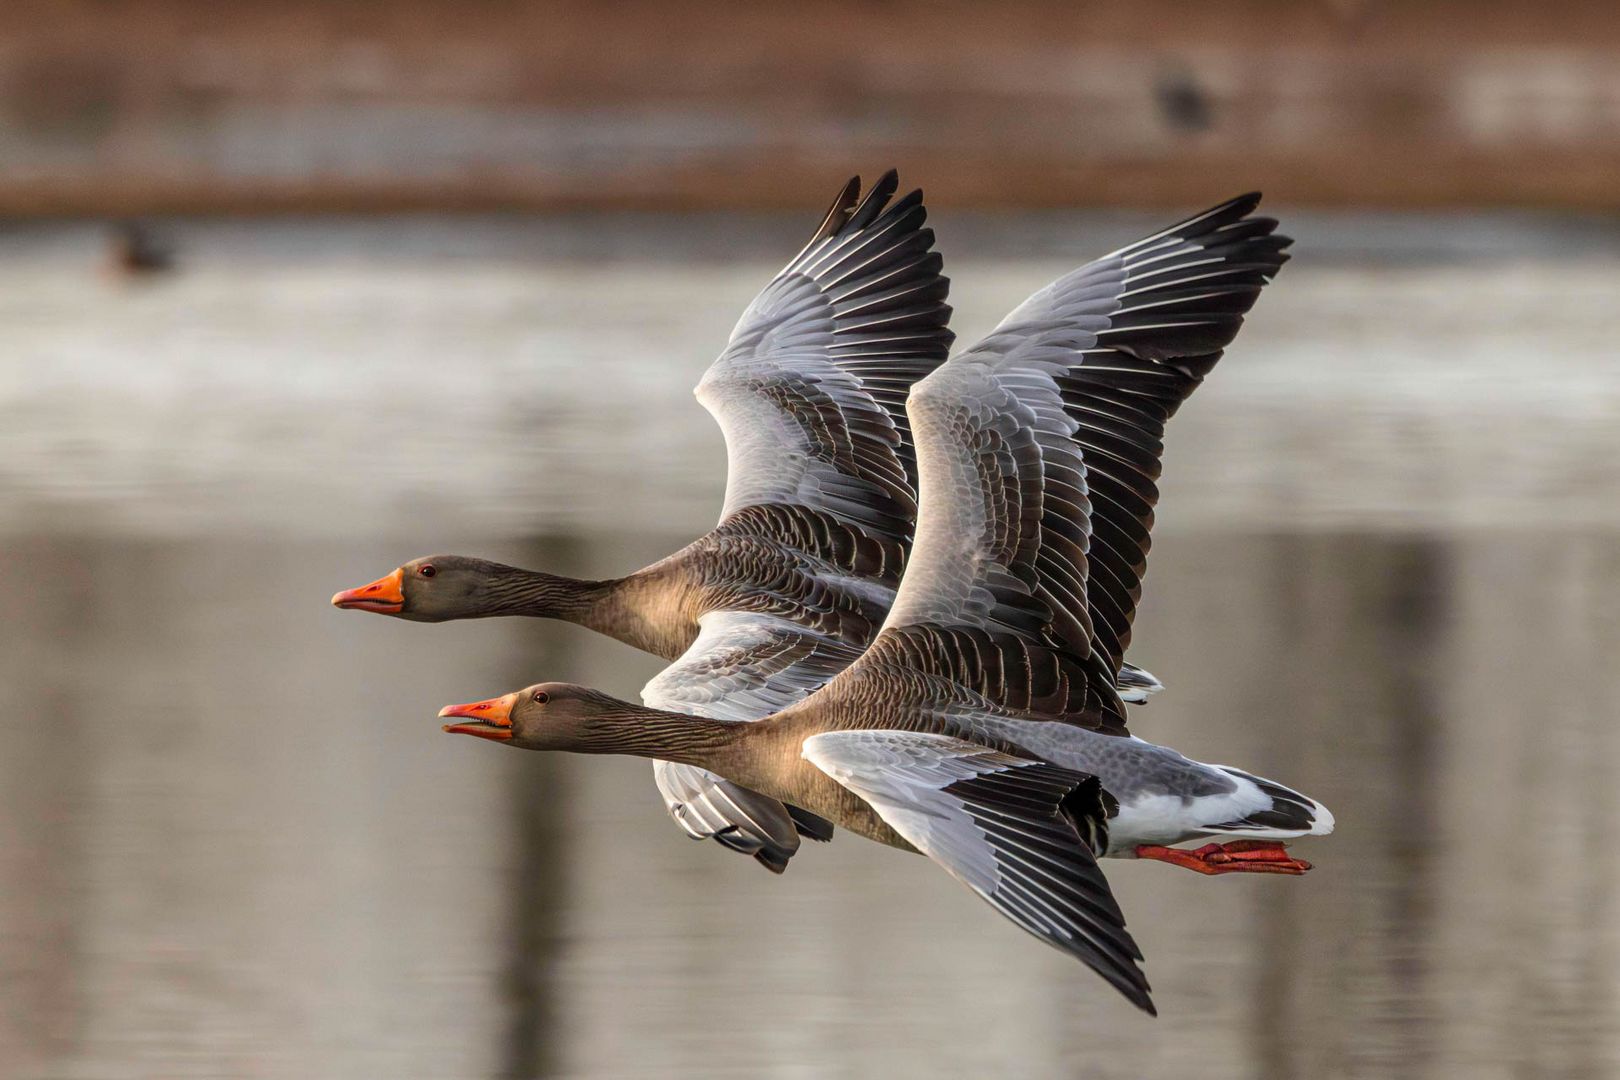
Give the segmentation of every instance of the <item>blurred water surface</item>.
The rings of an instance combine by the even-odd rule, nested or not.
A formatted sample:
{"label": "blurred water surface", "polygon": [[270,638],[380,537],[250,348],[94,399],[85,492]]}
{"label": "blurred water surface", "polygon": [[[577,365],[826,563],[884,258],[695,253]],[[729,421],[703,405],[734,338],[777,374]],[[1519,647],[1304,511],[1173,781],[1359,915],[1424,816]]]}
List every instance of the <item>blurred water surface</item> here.
{"label": "blurred water surface", "polygon": [[[1605,1077],[1620,1069],[1620,872],[1606,826],[1616,819],[1620,640],[1620,365],[1613,356],[1620,246],[1599,224],[1499,219],[1302,219],[1299,255],[1172,431],[1153,566],[1131,655],[1170,685],[1133,723],[1142,736],[1299,785],[1335,810],[1341,829],[1303,851],[1319,868],[1305,879],[1204,878],[1161,865],[1108,866],[1147,960],[1163,1019],[1141,1018],[1081,967],[1025,937],[927,863],[850,837],[803,852],[783,879],[682,835],[664,817],[644,762],[525,755],[439,734],[436,707],[545,678],[573,678],[630,696],[658,663],[573,627],[508,620],[426,627],[329,609],[325,597],[419,554],[455,549],[594,577],[625,572],[671,550],[712,522],[724,478],[721,439],[688,390],[799,229],[781,220],[615,218],[538,223],[495,219],[179,225],[180,270],[148,283],[97,276],[99,231],[87,225],[12,229],[0,259],[0,581],[0,746],[0,1073],[9,1076],[568,1076]],[[964,338],[1070,264],[1139,233],[1150,219],[1009,218],[940,226]]]}

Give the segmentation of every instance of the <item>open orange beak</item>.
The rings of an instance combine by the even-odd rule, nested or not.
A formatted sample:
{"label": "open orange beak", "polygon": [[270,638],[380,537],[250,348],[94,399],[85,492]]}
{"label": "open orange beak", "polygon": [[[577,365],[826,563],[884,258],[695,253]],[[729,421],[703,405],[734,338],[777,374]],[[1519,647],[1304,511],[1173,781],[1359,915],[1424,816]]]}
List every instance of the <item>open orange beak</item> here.
{"label": "open orange beak", "polygon": [[510,740],[513,736],[510,714],[518,698],[518,693],[514,692],[498,698],[473,703],[447,706],[438,713],[441,718],[464,718],[469,722],[444,725],[443,730],[448,733],[456,733],[497,740]]}
{"label": "open orange beak", "polygon": [[388,575],[364,586],[338,592],[332,598],[332,605],[342,609],[354,609],[389,614],[397,614],[403,610],[404,600],[402,589],[403,583],[403,569],[396,569]]}

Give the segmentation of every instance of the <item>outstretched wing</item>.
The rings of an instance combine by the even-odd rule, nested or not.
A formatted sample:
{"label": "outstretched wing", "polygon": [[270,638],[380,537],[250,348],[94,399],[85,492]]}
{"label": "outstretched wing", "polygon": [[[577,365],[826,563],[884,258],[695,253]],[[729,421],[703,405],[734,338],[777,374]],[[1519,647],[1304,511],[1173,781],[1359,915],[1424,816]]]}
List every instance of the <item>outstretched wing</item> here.
{"label": "outstretched wing", "polygon": [[1165,425],[1218,361],[1260,293],[1287,260],[1291,239],[1275,234],[1276,220],[1253,216],[1261,197],[1252,193],[1231,200],[1097,260],[1050,284],[1014,310],[977,350],[1007,350],[1047,329],[1100,315],[1108,320],[1093,342],[1068,361],[1057,381],[1085,463],[1091,526],[1085,600],[1097,643],[1118,664],[1128,647],[1146,563],[1161,471]]}
{"label": "outstretched wing", "polygon": [[[840,672],[872,637],[899,579],[915,516],[915,461],[904,403],[913,383],[943,363],[950,347],[948,290],[919,191],[893,201],[898,179],[892,170],[861,198],[858,177],[845,186],[807,245],[753,300],[695,392],[723,429],[728,451],[727,493],[721,523],[705,540],[738,579],[723,583],[734,600],[700,618],[700,634],[689,649],[646,687],[642,699],[654,707],[726,719],[756,720],[799,700]],[[780,873],[804,836],[827,840],[833,827],[820,819],[690,767],[659,762],[654,774],[672,814],[693,837],[711,836]]]}
{"label": "outstretched wing", "polygon": [[1046,763],[999,753],[976,744],[936,734],[888,730],[854,730],[814,735],[803,742],[803,757],[869,803],[888,825],[1023,929],[1086,963],[1142,1009],[1154,1013],[1148,983],[1136,963],[1142,958],[1095,858],[1106,846],[1111,801],[1094,778]]}
{"label": "outstretched wing", "polygon": [[918,446],[922,507],[909,566],[881,635],[847,677],[852,682],[884,672],[903,675],[911,693],[971,692],[981,702],[1012,712],[1032,712],[1123,735],[1126,718],[1115,685],[1144,569],[1163,424],[1234,338],[1246,311],[1284,258],[1272,221],[1248,217],[1259,197],[1246,195],[1069,274],[1031,297],[984,340],[915,386],[908,405]]}
{"label": "outstretched wing", "polygon": [[700,381],[695,394],[722,427],[728,449],[728,479],[722,522],[753,506],[801,507],[856,526],[877,539],[899,542],[909,539],[916,508],[904,401],[912,384],[942,364],[950,348],[948,289],[919,190],[889,204],[898,184],[892,169],[857,203],[858,177],[847,183],[809,243],[753,300],[733,331],[728,346]]}

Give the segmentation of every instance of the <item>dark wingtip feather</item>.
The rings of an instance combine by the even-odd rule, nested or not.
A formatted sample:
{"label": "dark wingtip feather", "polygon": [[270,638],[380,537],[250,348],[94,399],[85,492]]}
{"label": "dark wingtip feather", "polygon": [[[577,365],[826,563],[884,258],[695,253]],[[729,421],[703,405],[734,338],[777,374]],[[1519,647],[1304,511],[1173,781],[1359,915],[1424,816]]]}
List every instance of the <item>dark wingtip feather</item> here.
{"label": "dark wingtip feather", "polygon": [[859,175],[855,175],[848,180],[835,197],[820,225],[805,246],[805,250],[819,242],[838,233],[844,226],[859,195],[861,184]]}
{"label": "dark wingtip feather", "polygon": [[898,174],[896,169],[890,168],[874,183],[868,194],[868,200],[875,198],[885,205],[898,189]]}
{"label": "dark wingtip feather", "polygon": [[992,849],[999,876],[997,886],[981,894],[1023,929],[1086,964],[1137,1007],[1153,1014],[1149,983],[1138,965],[1143,955],[1126,928],[1122,914],[1094,853],[1107,849],[1107,816],[1119,806],[1094,777],[1044,762],[1026,762],[1017,767],[958,780],[941,790],[957,798]]}
{"label": "dark wingtip feather", "polygon": [[1262,193],[1256,190],[1237,195],[1214,206],[1188,220],[1194,220],[1206,216],[1238,219],[1245,217],[1254,212],[1262,202]]}
{"label": "dark wingtip feather", "polygon": [[898,175],[892,168],[882,176],[867,192],[865,196],[851,214],[841,232],[853,232],[871,225],[888,204],[898,186]]}
{"label": "dark wingtip feather", "polygon": [[782,875],[788,867],[788,860],[773,852],[769,849],[762,849],[754,854],[756,862],[775,875]]}
{"label": "dark wingtip feather", "polygon": [[945,361],[954,337],[946,326],[952,309],[944,302],[949,289],[927,220],[920,189],[894,202],[899,173],[891,168],[861,197],[857,177],[844,187],[813,237],[786,267],[782,276],[811,281],[830,309],[833,333],[826,358],[855,376],[875,410],[857,410],[846,418],[850,432],[849,446],[828,448],[836,467],[858,485],[867,485],[867,506],[859,510],[841,495],[838,513],[871,535],[890,534],[899,541],[909,536],[915,516],[916,463],[902,391]]}
{"label": "dark wingtip feather", "polygon": [[802,809],[791,805],[786,805],[788,814],[800,836],[819,842],[830,842],[834,836],[835,826],[829,821]]}

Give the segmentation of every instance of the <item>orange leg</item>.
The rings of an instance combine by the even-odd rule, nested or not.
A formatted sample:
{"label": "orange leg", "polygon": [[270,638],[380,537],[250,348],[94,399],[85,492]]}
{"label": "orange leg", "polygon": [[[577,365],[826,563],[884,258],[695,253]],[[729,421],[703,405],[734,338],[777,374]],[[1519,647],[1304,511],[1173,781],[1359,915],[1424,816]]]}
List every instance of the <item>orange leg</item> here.
{"label": "orange leg", "polygon": [[1196,849],[1184,849],[1141,844],[1135,849],[1138,858],[1162,861],[1209,875],[1238,872],[1301,875],[1311,868],[1311,863],[1289,856],[1283,843],[1274,841],[1240,840],[1221,844],[1211,843]]}

